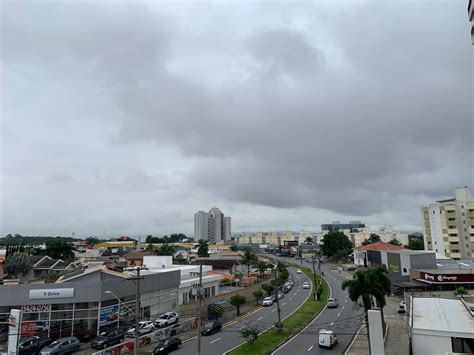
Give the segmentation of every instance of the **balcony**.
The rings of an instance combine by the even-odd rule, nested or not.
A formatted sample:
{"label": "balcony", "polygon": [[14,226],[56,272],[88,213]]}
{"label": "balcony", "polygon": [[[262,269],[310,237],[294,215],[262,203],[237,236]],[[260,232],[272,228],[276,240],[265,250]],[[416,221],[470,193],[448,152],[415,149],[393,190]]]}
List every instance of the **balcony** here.
{"label": "balcony", "polygon": [[446,218],[456,218],[456,214],[454,213],[448,213],[448,211],[445,215]]}
{"label": "balcony", "polygon": [[459,237],[448,237],[448,241],[451,242],[459,242]]}
{"label": "balcony", "polygon": [[443,208],[447,211],[448,214],[448,211],[454,211],[456,210],[456,206],[452,205],[447,205]]}
{"label": "balcony", "polygon": [[446,224],[449,228],[449,226],[452,227],[456,227],[457,229],[457,222],[455,221],[446,221]]}
{"label": "balcony", "polygon": [[[470,239],[471,242],[474,242],[474,236],[471,236]],[[474,244],[473,246],[470,247],[473,248],[474,248]]]}
{"label": "balcony", "polygon": [[449,257],[452,258],[461,258],[461,254],[458,252],[451,252],[450,254],[449,252]]}
{"label": "balcony", "polygon": [[458,229],[456,228],[451,228],[447,230],[447,233],[450,234],[458,234]]}

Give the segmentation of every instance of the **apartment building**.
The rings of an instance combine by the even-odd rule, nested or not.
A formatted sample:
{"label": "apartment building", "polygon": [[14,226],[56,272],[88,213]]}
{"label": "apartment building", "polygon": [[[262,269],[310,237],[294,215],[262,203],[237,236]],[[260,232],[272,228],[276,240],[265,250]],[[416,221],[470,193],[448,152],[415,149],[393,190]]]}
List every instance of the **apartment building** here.
{"label": "apartment building", "polygon": [[[238,244],[258,244],[279,245],[283,245],[285,241],[296,241],[300,239],[300,235],[295,235],[291,232],[278,233],[272,232],[258,232],[254,233],[243,233],[235,238]],[[305,233],[302,237],[306,237]]]}
{"label": "apartment building", "polygon": [[450,199],[441,200],[421,208],[423,221],[425,249],[433,250],[455,260],[459,260],[464,259],[468,260],[473,259],[474,245],[474,201],[472,197],[471,190],[467,186],[454,189],[455,197]]}
{"label": "apartment building", "polygon": [[214,206],[209,212],[199,211],[194,214],[194,235],[195,241],[202,239],[207,241],[210,243],[219,243],[226,242],[231,240],[231,217],[225,217],[221,210]]}

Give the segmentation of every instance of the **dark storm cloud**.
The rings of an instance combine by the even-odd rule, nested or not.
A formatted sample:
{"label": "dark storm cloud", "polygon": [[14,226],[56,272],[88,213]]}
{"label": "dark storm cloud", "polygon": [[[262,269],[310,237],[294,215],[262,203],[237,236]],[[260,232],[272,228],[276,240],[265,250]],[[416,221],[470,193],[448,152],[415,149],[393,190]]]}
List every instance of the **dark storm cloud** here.
{"label": "dark storm cloud", "polygon": [[[267,206],[290,210],[309,207],[344,215],[366,217],[389,213],[394,224],[417,225],[419,203],[449,195],[455,186],[473,183],[473,150],[471,68],[472,61],[465,7],[455,2],[430,4],[407,2],[369,2],[340,5],[272,3],[246,4],[171,5],[158,3],[68,3],[4,4],[2,23],[2,63],[11,92],[4,94],[4,112],[8,114],[2,133],[13,146],[3,145],[4,180],[22,193],[18,161],[27,162],[27,152],[13,147],[21,142],[21,132],[37,126],[44,140],[53,139],[56,145],[42,143],[41,158],[32,164],[49,183],[70,175],[62,174],[75,162],[76,173],[71,181],[77,194],[90,188],[91,181],[101,182],[91,190],[114,207],[103,215],[109,226],[132,210],[138,215],[137,204],[147,211],[134,230],[150,224],[166,223],[151,216],[158,210],[167,209],[167,217],[180,223],[204,204],[219,200],[231,207],[234,203]],[[182,203],[173,203],[177,198],[191,201],[185,212]],[[252,219],[242,211],[242,226]],[[41,125],[32,121],[35,114],[41,113]],[[87,202],[76,196],[79,206],[87,206]],[[100,213],[91,224],[100,226]],[[269,208],[276,221],[282,216]],[[53,172],[40,171],[43,163]],[[144,204],[147,190],[151,196]],[[146,153],[139,152],[144,143]]]}

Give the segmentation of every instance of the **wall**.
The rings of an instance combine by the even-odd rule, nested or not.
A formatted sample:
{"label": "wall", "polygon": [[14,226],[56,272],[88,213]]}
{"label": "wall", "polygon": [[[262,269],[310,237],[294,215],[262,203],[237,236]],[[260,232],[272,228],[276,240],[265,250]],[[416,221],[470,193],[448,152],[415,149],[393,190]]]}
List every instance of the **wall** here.
{"label": "wall", "polygon": [[430,252],[432,253],[425,253],[415,254],[411,255],[411,268],[414,269],[435,269],[437,268],[436,261],[436,256],[434,252]]}
{"label": "wall", "polygon": [[432,335],[417,334],[413,334],[412,339],[413,355],[424,355],[443,354],[447,354],[452,352],[451,337],[444,337],[437,335],[436,336]]}

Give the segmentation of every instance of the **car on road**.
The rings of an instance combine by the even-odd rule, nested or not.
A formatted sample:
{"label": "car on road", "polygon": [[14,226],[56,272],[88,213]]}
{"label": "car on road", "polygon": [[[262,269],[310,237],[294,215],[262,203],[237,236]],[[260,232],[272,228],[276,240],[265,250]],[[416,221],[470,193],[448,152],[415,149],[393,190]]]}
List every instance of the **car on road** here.
{"label": "car on road", "polygon": [[304,282],[302,288],[305,289],[309,289],[310,287],[309,282]]}
{"label": "car on road", "polygon": [[335,298],[331,298],[333,297],[329,298],[328,297],[327,304],[327,308],[337,308],[338,306],[338,300]]}
{"label": "car on road", "polygon": [[267,297],[263,299],[262,304],[264,306],[272,306],[273,304],[273,297]]}
{"label": "car on road", "polygon": [[[154,325],[152,321],[140,321],[138,324],[138,331],[140,336],[146,334],[153,332],[155,329]],[[135,328],[129,328],[131,329],[127,330],[126,336],[129,337],[134,337],[135,335]]]}
{"label": "car on road", "polygon": [[178,323],[179,321],[179,317],[177,313],[175,312],[167,312],[163,314],[159,317],[159,318],[155,320],[155,325],[161,328],[166,327],[172,324]]}
{"label": "car on road", "polygon": [[123,331],[119,330],[115,330],[110,332],[105,332],[101,334],[96,338],[92,340],[91,345],[92,348],[97,349],[103,349],[120,343],[124,341],[125,335]]}
{"label": "car on road", "polygon": [[222,325],[218,320],[214,320],[205,324],[202,329],[201,332],[202,335],[210,335],[214,334],[218,332],[222,329]]}
{"label": "car on road", "polygon": [[[18,354],[20,355],[39,354],[41,349],[42,349],[51,343],[52,341],[49,337],[30,336],[32,337],[27,337],[19,339],[18,348]],[[0,353],[3,353],[3,350],[0,350]],[[8,351],[5,349],[5,353]]]}
{"label": "car on road", "polygon": [[323,329],[319,331],[318,342],[319,347],[331,349],[335,347],[338,341],[338,339],[336,335],[332,330],[327,330]]}
{"label": "car on road", "polygon": [[75,337],[65,337],[57,340],[40,350],[40,355],[52,355],[50,354],[60,355],[72,353],[80,349],[80,344],[79,340]]}
{"label": "car on road", "polygon": [[400,314],[405,314],[406,312],[406,303],[405,301],[402,301],[399,303],[399,307],[397,313]]}
{"label": "car on road", "polygon": [[157,346],[154,348],[153,353],[155,355],[164,355],[168,354],[174,350],[180,349],[182,342],[179,338],[175,337],[170,337],[172,338],[164,339],[160,340]]}
{"label": "car on road", "polygon": [[300,274],[302,273],[301,269],[297,269],[297,273]]}

